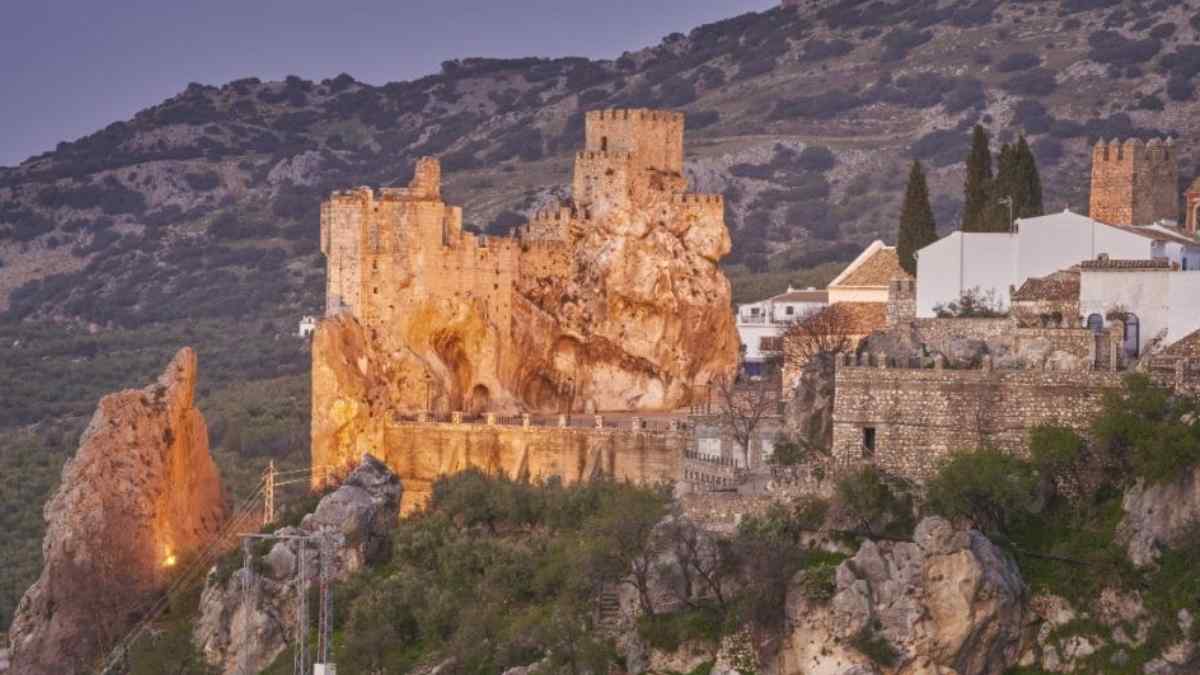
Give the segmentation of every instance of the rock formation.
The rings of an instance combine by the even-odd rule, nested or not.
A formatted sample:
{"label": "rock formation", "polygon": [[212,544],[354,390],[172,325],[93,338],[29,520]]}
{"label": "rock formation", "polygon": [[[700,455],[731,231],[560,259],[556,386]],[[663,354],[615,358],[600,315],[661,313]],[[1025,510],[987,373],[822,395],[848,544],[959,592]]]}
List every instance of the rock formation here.
{"label": "rock formation", "polygon": [[[1026,590],[1015,563],[977,531],[956,529],[944,519],[931,517],[919,523],[912,542],[864,542],[856,555],[839,566],[836,575],[836,594],[827,606],[808,599],[799,587],[789,593],[788,604],[794,629],[780,651],[776,672],[787,673],[952,673],[959,675],[1000,675],[1018,660]],[[884,639],[898,655],[894,666],[877,665],[853,645]]]}
{"label": "rock formation", "polygon": [[193,406],[198,359],[190,347],[179,351],[157,383],[140,390],[128,390],[105,396],[82,436],[77,454],[64,465],[60,487],[44,507],[47,529],[43,544],[44,567],[38,580],[23,596],[11,628],[13,672],[29,675],[85,672],[137,620],[139,612],[166,586],[177,563],[214,540],[223,519],[223,497],[218,471],[209,453],[207,430],[201,412]]}
{"label": "rock formation", "polygon": [[1148,486],[1143,479],[1126,491],[1122,504],[1125,515],[1118,527],[1116,535],[1118,542],[1126,546],[1130,561],[1139,566],[1150,565],[1157,561],[1161,549],[1179,544],[1184,536],[1193,531],[1200,520],[1200,467],[1196,467],[1167,483]]}
{"label": "rock formation", "polygon": [[[262,572],[247,574],[242,568],[225,578],[216,570],[209,577],[201,597],[199,616],[194,628],[194,638],[209,663],[226,673],[257,672],[267,667],[289,644],[296,626],[296,590],[299,585],[309,590],[319,577],[319,549],[317,543],[292,540],[276,542],[261,561]],[[299,527],[283,527],[276,534],[287,536],[306,536],[331,528],[343,537],[336,548],[335,575],[342,581],[357,572],[387,550],[389,533],[396,523],[402,490],[399,479],[377,460],[367,455],[337,490],[322,498],[314,512],[305,516]],[[303,570],[298,574],[300,546],[305,546]]]}
{"label": "rock formation", "polygon": [[462,231],[462,211],[441,201],[439,164],[433,159],[420,160],[413,182],[406,188],[360,189],[336,193],[322,207],[322,249],[328,258],[327,319],[318,327],[313,344],[313,463],[345,466],[365,452],[381,453],[381,425],[398,411],[543,412],[674,409],[698,397],[709,383],[735,369],[739,343],[732,317],[729,284],[717,264],[731,249],[721,196],[689,194],[683,171],[683,115],[659,111],[623,110],[589,112],[586,123],[587,149],[576,156],[571,201],[562,207],[541,212],[514,237],[481,237]]}

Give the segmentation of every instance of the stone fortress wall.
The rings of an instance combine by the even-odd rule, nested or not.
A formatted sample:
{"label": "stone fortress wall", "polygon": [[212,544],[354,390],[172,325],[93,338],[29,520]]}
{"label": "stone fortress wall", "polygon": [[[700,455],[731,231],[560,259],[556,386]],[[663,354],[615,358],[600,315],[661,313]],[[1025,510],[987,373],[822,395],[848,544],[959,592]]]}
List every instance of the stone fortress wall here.
{"label": "stone fortress wall", "polygon": [[1097,221],[1113,225],[1144,225],[1162,221],[1177,222],[1179,215],[1177,152],[1171,140],[1153,139],[1146,143],[1138,139],[1107,142],[1100,140],[1093,149],[1090,206],[1089,215]]}
{"label": "stone fortress wall", "polygon": [[886,472],[916,480],[932,477],[941,461],[955,451],[991,447],[1026,456],[1028,430],[1040,424],[1057,424],[1085,432],[1101,407],[1105,393],[1121,385],[1122,372],[1114,371],[1080,370],[1068,371],[1004,370],[988,367],[969,369],[891,367],[866,360],[839,364],[836,375],[832,455],[836,465],[851,466],[871,462]]}

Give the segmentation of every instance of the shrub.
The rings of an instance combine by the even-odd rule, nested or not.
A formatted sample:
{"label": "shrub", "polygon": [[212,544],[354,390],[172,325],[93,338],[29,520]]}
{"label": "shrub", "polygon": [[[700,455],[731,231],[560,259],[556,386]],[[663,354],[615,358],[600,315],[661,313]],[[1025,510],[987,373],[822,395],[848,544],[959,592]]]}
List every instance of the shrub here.
{"label": "shrub", "polygon": [[1146,63],[1160,51],[1162,44],[1160,40],[1153,38],[1138,40],[1129,40],[1116,31],[1106,30],[1093,33],[1087,38],[1090,49],[1088,56],[1091,60],[1102,63],[1124,66]]}
{"label": "shrub", "polygon": [[[1195,401],[1173,396],[1167,388],[1154,384],[1147,376],[1138,374],[1126,378],[1123,390],[1106,394],[1102,413],[1098,418],[1093,430],[1100,450],[1117,471],[1132,469],[1132,473],[1152,483],[1167,482],[1179,476],[1200,462],[1200,426],[1187,422],[1198,412]],[[1128,482],[1133,476],[1117,474],[1118,482]]]}
{"label": "shrub", "polygon": [[817,119],[830,119],[864,104],[863,100],[859,97],[846,91],[836,89],[811,96],[788,100],[784,99],[776,103],[770,117],[776,120],[803,117]]}
{"label": "shrub", "polygon": [[669,614],[661,615],[644,615],[639,618],[637,624],[638,635],[648,644],[658,650],[674,653],[684,644],[700,641],[715,645],[720,641],[724,619],[724,614],[719,607],[705,604],[695,608],[689,608]]}
{"label": "shrub", "polygon": [[1048,113],[1044,105],[1038,101],[1025,99],[1018,102],[1014,108],[1013,124],[1024,128],[1025,132],[1029,135],[1047,133],[1055,121]]}
{"label": "shrub", "polygon": [[1027,70],[1041,65],[1041,58],[1035,54],[1024,52],[1016,52],[1009,55],[995,65],[997,72],[1005,73],[1021,71]]}
{"label": "shrub", "polygon": [[1054,73],[1047,69],[1039,67],[1011,77],[1001,85],[1005,90],[1015,95],[1032,96],[1045,96],[1054,92],[1058,86]]}
{"label": "shrub", "polygon": [[1190,79],[1174,76],[1167,81],[1166,91],[1171,100],[1182,102],[1191,100],[1194,95],[1194,87]]}
{"label": "shrub", "polygon": [[896,28],[885,35],[882,40],[885,49],[880,59],[886,62],[902,61],[907,55],[908,51],[927,42],[932,39],[933,35],[931,31]]}
{"label": "shrub", "polygon": [[970,452],[956,452],[944,463],[936,475],[927,485],[928,506],[932,511],[948,518],[968,518],[981,530],[987,533],[1005,533],[1013,518],[1032,507],[1036,476],[1030,465],[1013,456],[999,450],[983,449]]}
{"label": "shrub", "polygon": [[949,91],[942,100],[947,112],[952,113],[957,113],[970,108],[983,108],[986,104],[986,95],[984,86],[982,82],[974,78],[960,79],[955,83],[954,88]]}
{"label": "shrub", "polygon": [[872,623],[865,626],[850,639],[850,645],[879,666],[889,667],[894,666],[898,661],[900,654],[883,635],[878,632],[882,629],[877,619],[872,619]]}
{"label": "shrub", "polygon": [[1086,443],[1075,431],[1067,427],[1051,425],[1040,425],[1030,430],[1030,449],[1033,465],[1043,477],[1058,479],[1072,472],[1081,459]]}
{"label": "shrub", "polygon": [[910,150],[914,159],[925,160],[937,166],[945,166],[959,162],[966,153],[969,142],[969,135],[954,129],[932,131],[914,142]]}
{"label": "shrub", "polygon": [[940,303],[934,306],[933,310],[939,318],[998,318],[1008,315],[994,289],[990,289],[984,293],[978,286],[962,291],[958,300],[947,303]]}
{"label": "shrub", "polygon": [[842,56],[851,52],[854,48],[853,44],[843,39],[835,38],[827,41],[815,38],[806,41],[801,56],[802,61],[814,62]]}
{"label": "shrub", "polygon": [[835,490],[837,503],[845,514],[854,521],[859,529],[869,535],[876,535],[888,531],[903,533],[910,532],[913,525],[911,503],[907,496],[897,491],[875,467],[867,466],[839,480]]}
{"label": "shrub", "polygon": [[212,171],[206,171],[197,173],[187,173],[184,177],[186,183],[192,190],[204,192],[213,190],[219,186],[220,182],[220,178],[218,174]]}
{"label": "shrub", "polygon": [[805,170],[823,172],[832,169],[836,164],[836,159],[832,151],[827,146],[814,145],[810,145],[800,152],[797,161],[798,165]]}
{"label": "shrub", "polygon": [[1149,33],[1149,38],[1160,40],[1165,40],[1175,34],[1177,27],[1175,23],[1165,22],[1154,26]]}

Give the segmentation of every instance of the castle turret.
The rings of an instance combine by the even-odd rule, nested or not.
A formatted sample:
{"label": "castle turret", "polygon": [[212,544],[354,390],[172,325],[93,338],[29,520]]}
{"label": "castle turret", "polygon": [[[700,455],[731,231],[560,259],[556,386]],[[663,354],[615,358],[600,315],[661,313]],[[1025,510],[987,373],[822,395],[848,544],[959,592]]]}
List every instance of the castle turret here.
{"label": "castle turret", "polygon": [[1113,225],[1147,225],[1162,221],[1175,223],[1178,219],[1178,197],[1176,192],[1178,176],[1176,152],[1170,139],[1163,141],[1155,138],[1147,144],[1138,139],[1116,140],[1108,142],[1101,140],[1093,147],[1090,214],[1094,220]]}
{"label": "castle turret", "polygon": [[682,191],[686,186],[683,177],[683,152],[684,114],[676,112],[644,109],[594,110],[586,114],[586,146],[576,157],[573,186],[573,196],[576,203],[582,205],[599,203],[606,207],[626,207],[632,194],[644,192],[653,185],[669,191]]}

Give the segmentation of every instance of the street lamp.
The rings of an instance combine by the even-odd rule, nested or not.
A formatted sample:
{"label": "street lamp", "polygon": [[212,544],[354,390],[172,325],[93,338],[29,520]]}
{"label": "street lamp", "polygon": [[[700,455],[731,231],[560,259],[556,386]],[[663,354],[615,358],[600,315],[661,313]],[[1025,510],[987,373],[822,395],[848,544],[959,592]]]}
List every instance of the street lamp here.
{"label": "street lamp", "polygon": [[999,199],[997,203],[1000,205],[1006,205],[1008,208],[1010,219],[1010,223],[1009,232],[1012,233],[1014,225],[1015,224],[1013,211],[1014,205],[1013,199],[1011,195]]}

